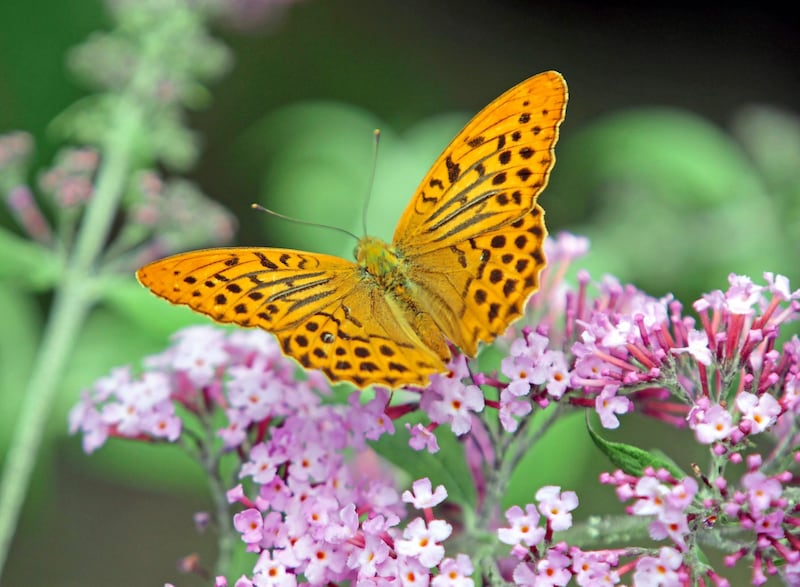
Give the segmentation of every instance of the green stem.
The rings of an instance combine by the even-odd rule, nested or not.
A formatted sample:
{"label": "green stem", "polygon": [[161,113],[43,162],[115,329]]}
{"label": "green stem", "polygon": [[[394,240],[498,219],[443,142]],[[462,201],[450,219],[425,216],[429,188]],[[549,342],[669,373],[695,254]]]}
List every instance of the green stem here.
{"label": "green stem", "polygon": [[[226,575],[230,572],[230,568],[237,537],[232,525],[230,505],[227,500],[227,489],[221,477],[219,462],[219,457],[209,456],[212,462],[205,463],[213,505],[216,525],[218,553],[215,565],[215,575]],[[210,450],[212,445],[208,444],[206,450]]]}
{"label": "green stem", "polygon": [[203,438],[198,438],[196,443],[197,449],[193,455],[203,468],[207,479],[213,505],[217,536],[218,554],[215,564],[214,575],[227,575],[230,571],[234,548],[238,537],[232,525],[231,509],[227,499],[227,489],[234,485],[230,480],[223,479],[222,464],[223,451],[214,447],[218,445],[217,429],[214,423],[214,419],[202,406],[204,401],[200,400],[198,413],[204,432]]}
{"label": "green stem", "polygon": [[46,424],[68,360],[86,318],[94,302],[95,263],[106,241],[130,170],[131,150],[136,133],[141,126],[143,114],[134,104],[121,100],[109,126],[111,130],[103,150],[104,160],[97,178],[95,194],[88,207],[72,254],[64,271],[62,282],[56,291],[53,305],[33,367],[33,373],[25,392],[20,415],[11,442],[0,484],[0,577],[8,554],[46,428]]}
{"label": "green stem", "polygon": [[10,445],[0,485],[0,573],[3,568],[22,508],[44,433],[47,419],[71,349],[91,306],[81,295],[77,295],[64,286],[56,295],[34,366],[32,376],[26,389],[22,407]]}

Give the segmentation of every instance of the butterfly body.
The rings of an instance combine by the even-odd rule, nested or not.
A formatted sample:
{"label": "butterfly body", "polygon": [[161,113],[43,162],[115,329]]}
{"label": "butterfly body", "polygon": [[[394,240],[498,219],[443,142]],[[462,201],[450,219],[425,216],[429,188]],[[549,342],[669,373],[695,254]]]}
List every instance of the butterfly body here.
{"label": "butterfly body", "polygon": [[157,261],[138,270],[139,282],[171,302],[186,305],[219,321],[260,328],[275,333],[285,353],[307,368],[321,369],[332,381],[348,380],[359,386],[425,384],[430,374],[444,371],[450,355],[448,340],[470,356],[476,355],[479,343],[492,341],[523,313],[527,299],[538,287],[538,276],[545,263],[543,244],[546,234],[543,211],[536,198],[545,186],[554,161],[553,151],[566,103],[566,85],[558,72],[548,72],[533,77],[506,92],[476,116],[445,150],[423,180],[399,222],[391,243],[366,235],[356,247],[354,262],[328,255],[285,249],[261,248],[228,248],[189,252]]}
{"label": "butterfly body", "polygon": [[391,245],[376,237],[366,236],[360,240],[355,252],[355,258],[365,275],[375,279],[386,291],[391,291],[406,285],[407,277],[405,270],[405,261]]}

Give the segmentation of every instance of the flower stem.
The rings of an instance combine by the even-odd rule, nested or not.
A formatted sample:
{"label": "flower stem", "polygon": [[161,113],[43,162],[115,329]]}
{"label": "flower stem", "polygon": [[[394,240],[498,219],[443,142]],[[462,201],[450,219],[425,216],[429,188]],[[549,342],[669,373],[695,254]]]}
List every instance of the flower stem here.
{"label": "flower stem", "polygon": [[136,135],[143,121],[143,112],[135,103],[120,98],[103,149],[104,159],[98,174],[95,193],[87,208],[75,246],[64,270],[61,283],[56,290],[52,309],[46,325],[24,398],[16,428],[12,437],[0,485],[0,576],[8,554],[46,428],[46,424],[68,360],[84,322],[95,301],[94,283],[96,275],[95,263],[107,239],[117,207],[130,171],[131,153]]}
{"label": "flower stem", "polygon": [[231,522],[231,509],[227,500],[226,487],[220,475],[219,458],[209,455],[204,463],[208,477],[208,482],[214,508],[214,515],[216,524],[218,553],[215,565],[215,575],[226,575],[230,570],[234,547],[236,543],[237,537]]}
{"label": "flower stem", "polygon": [[0,572],[3,567],[9,550],[42,440],[51,406],[72,347],[90,307],[86,299],[63,286],[57,293],[53,305],[24,398],[22,407],[10,445],[0,485]]}

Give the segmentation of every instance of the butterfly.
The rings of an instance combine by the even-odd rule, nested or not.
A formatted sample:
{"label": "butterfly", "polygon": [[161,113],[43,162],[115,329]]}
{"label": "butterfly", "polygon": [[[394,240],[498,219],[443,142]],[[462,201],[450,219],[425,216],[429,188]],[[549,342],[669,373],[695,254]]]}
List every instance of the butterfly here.
{"label": "butterfly", "polygon": [[554,151],[567,102],[567,85],[559,73],[551,71],[532,76],[498,97],[471,120],[433,164],[399,220],[391,244],[369,235],[359,239],[354,262],[330,255],[287,249],[247,247],[206,249],[179,254],[148,264],[137,271],[137,280],[155,294],[175,304],[183,304],[220,322],[261,328],[276,335],[285,354],[297,360],[305,369],[321,369],[332,382],[348,381],[362,388],[375,383],[393,387],[410,384],[425,385],[431,374],[444,372],[451,355],[448,340],[470,357],[475,357],[480,342],[491,342],[523,313],[527,299],[538,289],[539,275],[546,262],[542,246],[546,235],[544,212],[536,200],[546,185],[555,160]]}

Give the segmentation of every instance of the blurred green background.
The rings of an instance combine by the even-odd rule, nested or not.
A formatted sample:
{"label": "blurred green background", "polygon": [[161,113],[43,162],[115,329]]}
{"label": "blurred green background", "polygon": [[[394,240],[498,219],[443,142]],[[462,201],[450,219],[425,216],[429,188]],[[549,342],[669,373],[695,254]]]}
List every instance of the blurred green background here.
{"label": "blurred green background", "polygon": [[[369,218],[370,231],[387,237],[426,168],[468,118],[509,87],[535,73],[556,68],[568,79],[570,98],[550,185],[542,197],[551,233],[566,229],[590,236],[594,247],[585,264],[597,278],[607,271],[658,296],[672,291],[688,306],[703,290],[725,289],[729,272],[746,273],[760,281],[763,270],[784,273],[799,286],[800,214],[800,42],[793,17],[765,4],[687,9],[662,5],[573,3],[310,0],[287,4],[250,0],[267,6],[275,17],[248,30],[222,26],[215,32],[233,49],[234,69],[213,88],[212,104],[188,118],[203,142],[201,160],[188,174],[208,195],[228,205],[240,222],[237,244],[293,246],[347,255],[354,243],[329,232],[276,222],[248,209],[253,200],[302,219],[338,225],[361,234],[361,212],[372,160],[372,128],[384,130]],[[132,277],[129,286],[147,311],[171,313],[148,326],[109,307],[96,311],[73,358],[11,557],[3,585],[155,585],[171,579],[178,585],[200,585],[198,580],[177,576],[175,559],[194,551],[213,559],[213,541],[193,533],[191,515],[207,502],[200,474],[177,453],[113,443],[89,459],[80,452],[79,439],[66,436],[66,413],[80,390],[112,367],[161,349],[174,324],[195,319],[186,312],[177,314],[139,290]],[[38,164],[48,164],[58,145],[47,131],[50,120],[89,91],[72,78],[65,67],[65,52],[110,22],[101,1],[0,1],[0,133],[20,128],[36,135]],[[4,334],[0,341],[0,446],[5,447],[49,299],[0,282]],[[529,483],[592,487],[605,462],[593,458],[579,421],[550,446],[562,446],[574,436],[575,453],[553,459]],[[610,491],[597,491],[582,502],[583,513],[614,511],[619,507]],[[638,428],[651,433],[658,425],[631,417],[615,440],[634,439]],[[677,450],[684,467],[693,457]],[[14,226],[3,210],[0,222]]]}

